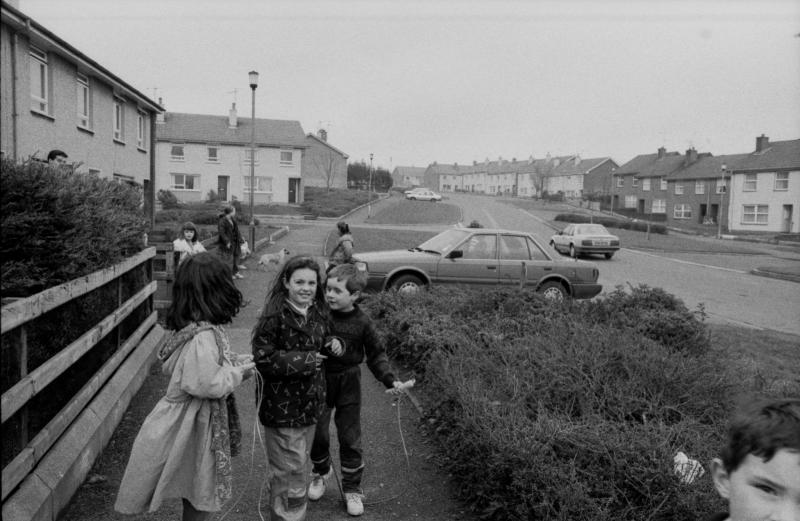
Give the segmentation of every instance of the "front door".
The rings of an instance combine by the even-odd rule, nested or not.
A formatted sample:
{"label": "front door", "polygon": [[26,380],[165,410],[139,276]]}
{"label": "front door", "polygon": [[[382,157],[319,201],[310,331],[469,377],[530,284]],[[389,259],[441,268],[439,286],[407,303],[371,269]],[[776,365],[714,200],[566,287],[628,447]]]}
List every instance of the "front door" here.
{"label": "front door", "polygon": [[300,178],[290,178],[289,180],[288,199],[288,203],[299,203],[298,197],[300,186]]}
{"label": "front door", "polygon": [[221,201],[228,201],[227,191],[228,193],[228,188],[229,176],[218,176],[218,195]]}
{"label": "front door", "polygon": [[793,205],[783,205],[783,216],[782,214],[783,231],[788,233],[792,232],[792,223],[793,209]]}
{"label": "front door", "polygon": [[639,199],[638,204],[638,213],[643,215],[644,213],[645,215],[645,207],[646,201],[643,199]]}

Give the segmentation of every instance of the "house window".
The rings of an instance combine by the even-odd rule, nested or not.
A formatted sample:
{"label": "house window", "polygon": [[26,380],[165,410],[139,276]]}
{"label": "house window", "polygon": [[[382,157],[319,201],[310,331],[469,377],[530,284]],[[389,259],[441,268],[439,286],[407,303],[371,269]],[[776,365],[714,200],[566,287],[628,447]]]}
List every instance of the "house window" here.
{"label": "house window", "polygon": [[687,204],[677,204],[674,206],[674,210],[673,217],[676,219],[690,219],[692,216],[692,212],[691,205]]}
{"label": "house window", "polygon": [[[254,178],[255,184],[255,188],[254,193],[272,193],[272,177],[266,177],[256,176]],[[249,193],[250,191],[250,176],[244,176],[244,192]]]}
{"label": "house window", "polygon": [[215,163],[219,161],[218,154],[218,147],[214,146],[211,146],[207,147],[207,161],[209,162],[213,162]]}
{"label": "house window", "polygon": [[91,101],[88,78],[86,75],[78,73],[76,77],[77,91],[77,116],[78,126],[82,128],[89,129],[91,128],[90,120],[91,116],[90,111]]}
{"label": "house window", "polygon": [[705,194],[705,182],[698,179],[695,183],[695,194]]}
{"label": "house window", "polygon": [[784,191],[788,190],[789,186],[789,172],[779,172],[776,173],[774,189],[776,191]]}
{"label": "house window", "polygon": [[281,151],[280,154],[280,165],[283,166],[292,166],[293,164],[293,153],[290,151]]}
{"label": "house window", "polygon": [[121,142],[124,142],[124,103],[122,100],[114,98],[113,119],[114,139]]}
{"label": "house window", "polygon": [[652,202],[652,207],[651,212],[655,214],[666,214],[666,203],[665,199],[654,199]]}
{"label": "house window", "polygon": [[676,183],[675,186],[675,195],[683,195],[684,191],[684,188],[682,183]]}
{"label": "house window", "polygon": [[623,188],[624,186],[624,178],[622,177],[618,177],[617,180],[617,187],[619,188]]}
{"label": "house window", "polygon": [[171,189],[176,190],[199,190],[199,175],[181,174],[172,173],[172,185]]}
{"label": "house window", "polygon": [[146,149],[147,122],[147,116],[143,111],[138,111],[137,116],[137,147],[141,149]]}
{"label": "house window", "polygon": [[743,205],[742,224],[768,224],[768,205]]}
{"label": "house window", "polygon": [[637,199],[635,195],[626,195],[624,200],[625,208],[636,208],[637,206]]}
{"label": "house window", "polygon": [[645,191],[650,191],[651,189],[651,180],[650,178],[646,178],[642,180],[642,190]]}
{"label": "house window", "polygon": [[637,187],[639,184],[639,180],[638,178],[634,176],[632,179],[632,187]]}
{"label": "house window", "polygon": [[725,180],[723,179],[718,179],[716,182],[715,193],[718,194],[722,194],[726,193],[727,187],[726,189],[727,184]]}
{"label": "house window", "polygon": [[246,149],[245,150],[245,163],[249,164],[252,160],[253,156],[253,151],[255,154],[254,158],[255,160],[255,164],[259,164],[258,154],[258,150],[257,149],[254,151],[249,148],[248,148]]}
{"label": "house window", "polygon": [[665,191],[668,189],[668,185],[667,180],[665,177],[661,177],[660,180],[660,190]]}
{"label": "house window", "polygon": [[30,79],[31,109],[35,111],[47,114],[49,110],[49,80],[47,54],[31,45],[29,52],[30,60]]}
{"label": "house window", "polygon": [[173,161],[185,161],[184,150],[184,145],[172,145],[171,148],[170,159]]}
{"label": "house window", "polygon": [[757,191],[757,174],[745,174],[744,184],[743,187],[743,191]]}

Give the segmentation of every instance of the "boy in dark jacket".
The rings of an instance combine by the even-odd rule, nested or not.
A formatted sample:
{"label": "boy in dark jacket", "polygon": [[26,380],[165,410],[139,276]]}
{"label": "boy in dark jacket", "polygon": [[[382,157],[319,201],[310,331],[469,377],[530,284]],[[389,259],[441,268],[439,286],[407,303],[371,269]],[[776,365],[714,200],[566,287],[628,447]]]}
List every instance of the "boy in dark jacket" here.
{"label": "boy in dark jacket", "polygon": [[361,405],[361,363],[366,356],[367,365],[375,377],[394,394],[402,393],[405,386],[392,375],[384,347],[372,321],[355,303],[366,285],[366,272],[358,270],[354,264],[343,264],[331,269],[326,282],[326,300],[331,311],[333,338],[338,338],[343,350],[335,350],[325,361],[327,389],[326,407],[317,424],[311,455],[313,466],[312,480],[308,493],[309,500],[319,500],[325,492],[327,479],[332,475],[331,461],[329,451],[330,441],[329,426],[332,410],[336,409],[334,417],[338,435],[343,489],[349,514],[356,516],[363,514],[361,479],[364,466],[362,458],[360,413]]}

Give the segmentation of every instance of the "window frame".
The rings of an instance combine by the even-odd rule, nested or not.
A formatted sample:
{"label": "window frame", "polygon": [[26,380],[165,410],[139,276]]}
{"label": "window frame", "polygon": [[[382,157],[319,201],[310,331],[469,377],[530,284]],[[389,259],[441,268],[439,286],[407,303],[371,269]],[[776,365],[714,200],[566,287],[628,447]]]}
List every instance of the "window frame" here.
{"label": "window frame", "polygon": [[674,191],[674,195],[684,195],[684,187],[682,183],[676,181]]}
{"label": "window frame", "polygon": [[[294,155],[292,150],[279,150],[279,163],[281,167],[290,167],[294,166]],[[284,154],[288,154],[290,159],[288,160],[284,159]]]}
{"label": "window frame", "polygon": [[[200,191],[199,183],[200,175],[196,174],[178,173],[170,172],[171,179],[171,183],[170,190],[179,191]],[[177,181],[177,176],[183,176],[183,182],[181,186],[178,186]],[[191,188],[187,188],[187,183],[186,182],[187,178],[191,178],[193,180]]]}
{"label": "window frame", "polygon": [[722,179],[717,179],[716,182],[715,188],[715,192],[717,195],[721,195],[727,193],[727,184],[726,180]]}
{"label": "window frame", "polygon": [[[250,147],[246,147],[244,155],[244,163],[248,165],[252,162],[256,165],[259,165],[259,153],[258,155],[259,150],[258,148],[252,149]],[[252,158],[254,157],[254,162]],[[252,157],[251,156],[252,151]],[[259,192],[254,192],[257,193]]]}
{"label": "window frame", "polygon": [[624,178],[620,176],[618,177],[617,178],[617,182],[616,186],[619,188],[624,188]]}
{"label": "window frame", "polygon": [[147,113],[139,108],[137,111],[137,146],[140,150],[147,151]]}
{"label": "window frame", "polygon": [[705,181],[703,180],[696,180],[695,183],[695,192],[694,190],[695,195],[704,195],[705,193]]}
{"label": "window frame", "polygon": [[634,188],[639,186],[639,178],[635,176],[633,176],[632,179],[632,187],[634,187]]}
{"label": "window frame", "polygon": [[663,191],[667,191],[668,189],[668,182],[666,178],[664,177],[660,177],[660,190]]}
{"label": "window frame", "polygon": [[687,220],[692,218],[692,206],[687,203],[676,203],[673,208],[673,219]]}
{"label": "window frame", "polygon": [[757,187],[758,175],[754,173],[744,174],[744,178],[742,188],[742,192],[753,192],[757,191]]}
{"label": "window frame", "polygon": [[[170,143],[170,161],[185,162],[185,144],[175,143]],[[181,149],[181,155],[174,154],[175,148],[178,147]]]}
{"label": "window frame", "polygon": [[[748,204],[746,205],[742,205],[742,213],[741,224],[754,225],[769,225],[769,204]],[[746,219],[748,215],[752,215],[752,220],[748,220]],[[763,217],[763,221],[759,221],[759,217]],[[752,210],[748,212],[748,208],[752,208]]]}
{"label": "window frame", "polygon": [[[219,156],[220,147],[216,145],[206,145],[206,161],[210,163],[220,163]],[[215,152],[212,159],[211,152],[212,148]]]}
{"label": "window frame", "polygon": [[642,191],[651,191],[651,179],[649,178],[643,178],[642,181]]}
{"label": "window frame", "polygon": [[[638,200],[636,196],[634,195],[625,195],[624,202],[624,208],[637,208]],[[629,205],[629,201],[631,202]]]}
{"label": "window frame", "polygon": [[[775,172],[775,178],[774,182],[773,191],[789,191],[789,171],[785,172]],[[783,187],[779,187],[779,182],[785,185]],[[779,178],[779,176],[785,176],[785,178]]]}
{"label": "window frame", "polygon": [[117,142],[124,144],[125,136],[124,127],[125,129],[125,100],[119,97],[115,96],[113,101],[112,120],[113,139]]}
{"label": "window frame", "polygon": [[92,130],[92,94],[89,82],[89,76],[77,71],[76,76],[77,116],[78,120],[77,126],[82,129],[88,130]]}
{"label": "window frame", "polygon": [[[28,52],[30,62],[29,71],[31,105],[30,109],[35,112],[50,116],[51,107],[50,100],[51,96],[49,66],[48,53],[30,44]],[[36,82],[32,74],[34,65],[38,66]],[[38,91],[34,93],[34,87],[38,87]]]}
{"label": "window frame", "polygon": [[661,214],[666,214],[666,199],[653,199],[651,203],[651,213],[656,214],[656,213]]}
{"label": "window frame", "polygon": [[[255,194],[273,194],[273,177],[269,176],[254,176],[256,183],[256,187],[257,189],[252,192]],[[243,193],[248,194],[250,193],[250,175],[244,175],[243,178],[244,180],[242,185],[243,189]],[[262,190],[262,181],[266,182],[268,181],[269,186]]]}

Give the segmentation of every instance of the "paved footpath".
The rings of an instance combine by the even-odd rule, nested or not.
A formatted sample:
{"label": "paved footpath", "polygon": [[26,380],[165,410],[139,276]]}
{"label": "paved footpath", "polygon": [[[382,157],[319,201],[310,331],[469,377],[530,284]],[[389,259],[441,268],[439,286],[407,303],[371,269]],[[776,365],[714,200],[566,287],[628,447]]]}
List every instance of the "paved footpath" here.
{"label": "paved footpath", "polygon": [[[362,416],[366,468],[363,485],[366,496],[364,520],[414,520],[424,521],[476,519],[454,497],[451,480],[436,467],[432,446],[422,432],[419,412],[408,398],[402,400],[398,407],[366,367],[362,365],[362,386],[364,401]],[[126,413],[110,442],[67,508],[60,517],[60,521],[173,520],[180,518],[180,502],[168,500],[157,513],[135,516],[124,516],[113,511],[113,505],[133,440],[144,418],[163,394],[167,382],[157,363]],[[264,482],[266,458],[258,436],[259,432],[255,407],[253,381],[247,381],[236,391],[243,431],[243,451],[234,461],[234,497],[214,519],[234,521],[269,520]],[[290,232],[245,261],[244,279],[238,280],[237,285],[250,302],[227,329],[233,350],[242,353],[250,353],[250,335],[276,269],[260,270],[256,265],[259,255],[285,247],[293,253],[322,254],[324,242],[335,225],[335,221],[303,222],[289,223]],[[334,481],[321,501],[310,503],[307,520],[314,521],[348,518]],[[335,428],[332,424],[333,456],[338,463]],[[358,213],[348,217],[348,222],[360,221]]]}

